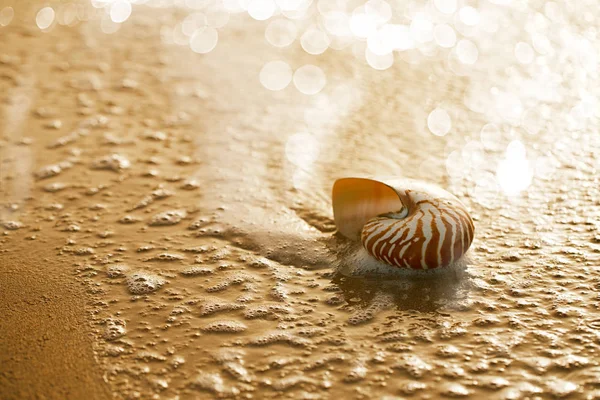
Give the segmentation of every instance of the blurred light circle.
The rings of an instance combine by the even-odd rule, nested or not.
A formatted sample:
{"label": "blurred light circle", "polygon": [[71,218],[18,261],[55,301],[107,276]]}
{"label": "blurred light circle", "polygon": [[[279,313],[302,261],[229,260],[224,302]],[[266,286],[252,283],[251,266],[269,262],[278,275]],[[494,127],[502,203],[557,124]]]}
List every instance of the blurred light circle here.
{"label": "blurred light circle", "polygon": [[322,15],[325,15],[332,12],[344,11],[346,7],[345,0],[318,0],[317,5],[318,12]]}
{"label": "blurred light circle", "polygon": [[206,17],[203,13],[192,13],[183,20],[181,24],[181,30],[186,36],[190,37],[194,34],[196,30],[204,28],[207,26],[207,22]]}
{"label": "blurred light circle", "polygon": [[425,43],[433,40],[433,24],[427,15],[422,13],[418,13],[412,21],[410,27],[411,35],[416,42]]}
{"label": "blurred light circle", "polygon": [[402,51],[410,49],[414,47],[414,41],[411,35],[410,29],[407,25],[391,24],[385,24],[381,29],[382,33],[390,39],[392,48],[395,50]]}
{"label": "blurred light circle", "polygon": [[325,74],[322,69],[314,65],[307,64],[301,67],[296,70],[293,76],[294,85],[301,93],[309,95],[315,94],[321,91],[327,82]]}
{"label": "blurred light circle", "polygon": [[308,53],[314,55],[322,54],[328,47],[331,41],[327,34],[321,30],[315,27],[309,27],[306,32],[302,35],[300,42],[303,49]]}
{"label": "blurred light circle", "polygon": [[458,14],[461,22],[468,26],[474,26],[478,24],[480,19],[478,10],[470,6],[466,6],[461,8]]}
{"label": "blurred light circle", "polygon": [[455,0],[434,0],[433,3],[436,9],[442,13],[447,14],[451,14],[455,12],[457,8],[457,1]]}
{"label": "blurred light circle", "polygon": [[439,136],[445,136],[450,130],[452,125],[450,116],[445,110],[440,108],[435,108],[429,115],[427,119],[427,125],[429,129],[434,135]]}
{"label": "blurred light circle", "polygon": [[380,55],[387,55],[393,51],[394,41],[393,43],[395,33],[393,29],[387,28],[390,25],[384,25],[383,27],[371,35],[367,39],[367,44],[368,48],[373,54]]}
{"label": "blurred light circle", "polygon": [[41,31],[50,27],[54,21],[55,17],[55,10],[51,7],[44,7],[37,12],[36,19],[36,24]]}
{"label": "blurred light circle", "polygon": [[281,90],[288,86],[292,79],[292,69],[289,64],[283,61],[272,61],[265,64],[260,71],[259,78],[262,85],[269,90],[276,91]]}
{"label": "blurred light circle", "polygon": [[283,11],[295,11],[300,9],[304,7],[305,0],[276,0],[277,6]]}
{"label": "blurred light circle", "polygon": [[[68,26],[78,22],[77,15],[77,5],[73,3],[66,3],[61,9],[58,13],[57,20],[62,25]],[[0,24],[1,26],[1,21]]]}
{"label": "blurred light circle", "polygon": [[332,36],[331,38],[331,42],[329,46],[329,48],[336,50],[342,50],[353,44],[354,40],[353,40],[352,36]]}
{"label": "blurred light circle", "polygon": [[359,7],[353,11],[352,16],[350,20],[350,29],[354,35],[360,38],[366,38],[372,34],[377,31],[377,23],[375,19],[372,15],[367,14],[362,7]]}
{"label": "blurred light circle", "polygon": [[110,17],[113,22],[118,23],[122,23],[126,21],[130,16],[132,11],[132,7],[129,1],[125,0],[118,0],[111,4],[110,11]]}
{"label": "blurred light circle", "polygon": [[480,138],[481,142],[485,149],[493,150],[497,150],[501,140],[501,135],[498,126],[493,123],[487,123],[482,129],[480,133]]}
{"label": "blurred light circle", "polygon": [[12,20],[14,16],[14,11],[12,7],[4,7],[0,12],[0,26],[8,26]]}
{"label": "blurred light circle", "polygon": [[270,21],[265,31],[265,37],[268,42],[272,45],[278,47],[284,47],[288,46],[293,43],[296,38],[297,34],[297,29],[295,23],[289,20],[285,19],[279,19]]}
{"label": "blurred light circle", "polygon": [[248,6],[248,14],[253,18],[260,21],[270,19],[268,18],[272,17],[276,9],[275,1],[271,0],[252,0]]}
{"label": "blurred light circle", "polygon": [[326,29],[330,34],[338,36],[348,36],[353,35],[350,26],[350,16],[346,13],[342,11],[332,11],[323,15],[323,23]]}
{"label": "blurred light circle", "polygon": [[552,50],[552,44],[551,46],[549,39],[544,35],[539,33],[536,33],[532,34],[532,42],[533,46],[537,52],[543,55],[546,54],[550,53]]}
{"label": "blurred light circle", "polygon": [[293,20],[308,19],[313,13],[315,9],[312,6],[311,8],[312,0],[304,0],[300,2],[298,7],[291,10],[287,10],[281,9],[281,14],[288,18]]}
{"label": "blurred light circle", "polygon": [[474,170],[480,170],[485,168],[486,159],[485,155],[485,151],[480,141],[471,140],[462,148],[461,154],[465,163],[470,168]]}
{"label": "blurred light circle", "polygon": [[534,135],[538,133],[541,129],[544,123],[544,119],[542,115],[537,108],[532,108],[523,113],[521,123],[523,127],[529,134]]}
{"label": "blurred light circle", "polygon": [[513,196],[517,195],[522,191],[527,189],[531,184],[533,176],[533,172],[528,160],[525,157],[525,147],[518,141],[513,141],[508,145],[506,158],[499,163],[497,168],[496,175],[498,183],[504,193],[509,196]]}
{"label": "blurred light circle", "polygon": [[183,25],[182,23],[178,23],[173,27],[172,34],[172,39],[175,44],[183,46],[185,45],[189,45],[190,43],[190,36],[186,36],[184,32],[183,31]]}
{"label": "blurred light circle", "polygon": [[197,53],[203,54],[208,53],[213,50],[216,46],[218,41],[218,33],[216,29],[209,27],[205,28],[196,30],[190,39],[190,42],[189,42],[191,50]]}
{"label": "blurred light circle", "polygon": [[512,140],[507,147],[506,154],[506,158],[509,159],[525,159],[526,157],[526,149],[522,142],[518,140]]}
{"label": "blurred light circle", "polygon": [[239,0],[222,0],[222,3],[225,10],[229,12],[236,12],[234,13],[246,11],[244,10],[246,9],[242,7]]}
{"label": "blurred light circle", "polygon": [[478,58],[479,52],[476,45],[471,41],[467,39],[463,39],[458,42],[456,48],[456,52],[459,59],[461,63],[470,65],[475,64]]}
{"label": "blurred light circle", "polygon": [[384,0],[369,0],[364,4],[365,13],[370,16],[374,19],[377,25],[382,25],[388,22],[392,17],[392,9],[390,5]]}
{"label": "blurred light circle", "polygon": [[534,51],[531,45],[524,42],[520,42],[515,45],[515,56],[518,62],[522,64],[529,64],[533,61],[534,57]]}
{"label": "blurred light circle", "polygon": [[377,70],[385,70],[389,68],[393,65],[394,61],[394,56],[392,51],[386,54],[380,55],[373,52],[367,47],[365,51],[365,57],[368,64],[373,68]]}
{"label": "blurred light circle", "polygon": [[450,25],[446,24],[438,24],[434,29],[434,37],[435,41],[440,47],[447,48],[452,48],[456,43],[456,34],[454,30]]}

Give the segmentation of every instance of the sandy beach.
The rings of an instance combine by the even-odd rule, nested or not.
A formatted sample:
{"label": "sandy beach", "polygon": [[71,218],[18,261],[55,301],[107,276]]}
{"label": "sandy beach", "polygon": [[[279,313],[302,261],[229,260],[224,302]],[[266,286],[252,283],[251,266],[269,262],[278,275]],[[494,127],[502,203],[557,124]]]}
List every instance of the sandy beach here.
{"label": "sandy beach", "polygon": [[[537,2],[408,2],[388,3],[277,1],[270,7],[227,1],[129,1],[29,2],[0,0],[0,399],[402,399],[406,398],[591,399],[600,398],[600,323],[598,290],[600,279],[600,157],[597,10],[587,6]],[[367,272],[360,244],[335,233],[330,189],[337,178],[374,175],[407,177],[436,184],[459,197],[474,220],[476,236],[465,259],[450,269],[412,275],[396,268]]]}

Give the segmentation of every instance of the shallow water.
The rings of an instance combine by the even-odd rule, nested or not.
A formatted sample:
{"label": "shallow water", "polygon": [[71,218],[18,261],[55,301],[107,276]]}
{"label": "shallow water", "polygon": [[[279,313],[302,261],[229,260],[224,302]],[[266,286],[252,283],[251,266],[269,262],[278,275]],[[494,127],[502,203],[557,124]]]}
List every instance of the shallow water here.
{"label": "shallow water", "polygon": [[[63,24],[68,11],[61,10],[49,29],[39,29],[49,18],[33,6],[0,1],[0,59],[2,196],[3,250],[20,249],[23,241],[58,262],[84,284],[98,367],[116,398],[379,398],[392,397],[595,398],[600,395],[598,287],[600,255],[600,159],[597,13],[590,7],[563,6],[556,3],[508,4],[480,3],[475,26],[471,9],[444,16],[433,4],[397,3],[392,9],[401,24],[429,17],[437,24],[450,23],[464,41],[448,49],[434,43],[415,22],[416,48],[394,53],[394,65],[382,71],[373,68],[386,60],[364,58],[364,43],[353,37],[346,49],[310,56],[297,41],[282,50],[269,44],[264,32],[270,21],[254,21],[245,13],[230,12],[213,51],[197,55],[176,33],[191,11],[188,7],[135,5],[131,17],[121,25],[112,24],[105,11],[80,3],[86,20]],[[357,246],[336,235],[330,208],[330,187],[336,178],[361,174],[398,175],[431,181],[449,189],[469,207],[476,224],[476,237],[466,260],[455,269],[426,276],[362,276]],[[323,70],[327,84],[314,96],[301,93],[319,86],[313,79],[292,83],[282,91],[268,91],[260,81],[261,67],[271,60],[284,60],[295,69],[311,63]],[[315,14],[296,23],[301,32],[319,17]],[[13,6],[15,16],[5,25],[2,10]],[[200,10],[218,22],[225,15]]]}

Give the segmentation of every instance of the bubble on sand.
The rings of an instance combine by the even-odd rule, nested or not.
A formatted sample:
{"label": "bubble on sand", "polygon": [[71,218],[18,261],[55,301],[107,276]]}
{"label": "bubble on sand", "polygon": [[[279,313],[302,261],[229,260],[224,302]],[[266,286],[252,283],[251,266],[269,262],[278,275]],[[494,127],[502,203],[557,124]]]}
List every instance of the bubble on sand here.
{"label": "bubble on sand", "polygon": [[224,320],[220,321],[216,321],[209,324],[202,328],[203,332],[218,333],[236,333],[243,332],[247,330],[247,326],[239,322],[232,320]]}
{"label": "bubble on sand", "polygon": [[110,278],[114,278],[123,277],[125,274],[129,269],[130,268],[126,265],[122,264],[115,264],[117,265],[112,265],[108,266],[106,272],[108,277]]}
{"label": "bubble on sand", "polygon": [[50,178],[55,176],[59,174],[63,171],[72,167],[73,166],[71,162],[66,161],[60,163],[46,166],[41,168],[34,174],[36,178],[40,180]]}
{"label": "bubble on sand", "polygon": [[164,252],[166,253],[161,253],[151,257],[144,259],[144,261],[154,261],[169,262],[180,261],[185,259],[185,257],[181,255],[172,253],[168,253]]}
{"label": "bubble on sand", "polygon": [[213,273],[213,268],[195,266],[191,266],[182,270],[180,273],[182,275],[191,277],[196,276],[200,276],[209,275]]}
{"label": "bubble on sand", "polygon": [[151,293],[156,291],[166,283],[166,280],[159,276],[145,271],[138,271],[130,274],[127,279],[127,286],[131,294],[139,295]]}
{"label": "bubble on sand", "polygon": [[235,395],[239,394],[239,389],[226,385],[223,379],[219,373],[212,373],[200,372],[192,381],[190,384],[193,388],[210,392],[220,396]]}
{"label": "bubble on sand", "polygon": [[188,190],[194,190],[199,188],[200,187],[200,183],[198,180],[194,179],[186,179],[183,183],[182,182],[181,189]]}
{"label": "bubble on sand", "polygon": [[4,221],[3,223],[3,227],[8,230],[16,230],[20,229],[23,225],[23,224],[17,221]]}
{"label": "bubble on sand", "polygon": [[158,353],[153,351],[149,351],[145,350],[146,351],[140,351],[135,357],[135,359],[146,362],[161,362],[166,361],[166,357]]}
{"label": "bubble on sand", "polygon": [[217,300],[209,300],[203,304],[200,311],[199,316],[206,316],[214,314],[219,312],[237,310],[245,308],[245,305]]}
{"label": "bubble on sand", "polygon": [[430,372],[433,368],[432,366],[424,361],[420,357],[413,355],[407,355],[402,357],[401,357],[400,361],[393,368],[403,370],[408,373],[412,377],[418,379],[422,377],[426,374]]}
{"label": "bubble on sand", "polygon": [[92,161],[91,168],[97,170],[108,170],[118,172],[122,170],[130,167],[130,161],[125,157],[121,155],[117,154],[112,154],[102,157],[100,157]]}
{"label": "bubble on sand", "polygon": [[260,305],[249,307],[244,311],[244,317],[247,319],[280,319],[279,314],[287,314],[291,313],[291,309],[282,305],[275,304],[271,305]]}
{"label": "bubble on sand", "polygon": [[123,319],[108,318],[105,323],[106,327],[103,335],[106,340],[110,341],[115,340],[125,335],[126,331],[125,327],[126,323]]}
{"label": "bubble on sand", "polygon": [[63,190],[69,187],[67,184],[60,182],[54,182],[43,187],[43,190],[50,193],[55,193]]}
{"label": "bubble on sand", "polygon": [[262,336],[256,337],[250,340],[248,344],[256,346],[265,346],[273,344],[281,343],[291,345],[291,346],[306,347],[311,343],[308,339],[301,338],[287,332],[275,331],[274,332],[268,333]]}
{"label": "bubble on sand", "polygon": [[140,218],[130,215],[126,215],[121,218],[120,218],[118,222],[122,224],[133,224],[139,222],[140,222]]}
{"label": "bubble on sand", "polygon": [[461,397],[465,397],[469,396],[470,392],[466,387],[458,383],[447,383],[441,387],[440,393],[447,397],[455,397],[453,398]]}
{"label": "bubble on sand", "polygon": [[143,138],[149,140],[158,141],[162,141],[167,140],[168,136],[165,132],[159,131],[148,131],[143,134]]}
{"label": "bubble on sand", "polygon": [[187,214],[185,210],[170,210],[154,215],[149,223],[150,226],[165,226],[174,225],[180,222],[184,218],[185,218]]}

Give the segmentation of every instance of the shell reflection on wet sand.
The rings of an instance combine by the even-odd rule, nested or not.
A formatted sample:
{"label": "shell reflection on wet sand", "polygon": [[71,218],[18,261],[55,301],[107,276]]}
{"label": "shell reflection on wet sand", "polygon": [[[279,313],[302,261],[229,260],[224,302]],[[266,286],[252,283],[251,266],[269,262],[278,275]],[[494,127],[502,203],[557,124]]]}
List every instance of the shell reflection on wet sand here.
{"label": "shell reflection on wet sand", "polygon": [[[0,282],[19,282],[18,290],[3,290],[2,352],[0,398],[27,398],[28,392],[66,399],[65,389],[103,398],[102,385],[118,398],[441,398],[594,398],[598,396],[600,219],[597,40],[595,3],[448,2],[324,1],[93,1],[47,3],[0,1],[0,222],[2,227],[0,265],[10,265]],[[448,189],[464,203],[478,229],[467,260],[434,276],[385,275],[336,231],[328,194],[336,177],[376,174],[421,179]],[[35,368],[35,351],[81,361],[87,369],[52,375],[69,363],[54,362],[54,368]],[[43,291],[47,282],[56,297]]]}

